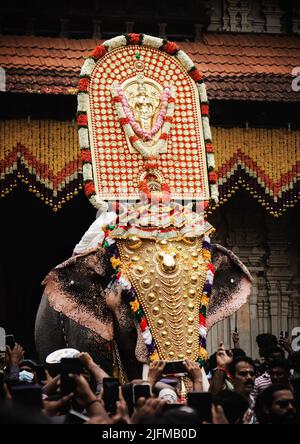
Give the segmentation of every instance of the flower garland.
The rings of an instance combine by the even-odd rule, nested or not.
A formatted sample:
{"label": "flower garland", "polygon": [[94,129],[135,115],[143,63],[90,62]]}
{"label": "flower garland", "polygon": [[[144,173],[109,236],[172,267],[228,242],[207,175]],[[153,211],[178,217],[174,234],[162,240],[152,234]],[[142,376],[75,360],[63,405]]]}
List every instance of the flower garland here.
{"label": "flower garland", "polygon": [[[149,326],[147,321],[146,316],[131,284],[124,275],[121,268],[121,262],[119,252],[115,240],[110,238],[110,233],[115,227],[111,225],[106,225],[105,230],[103,245],[108,253],[115,275],[108,286],[108,291],[113,287],[116,280],[123,290],[123,294],[129,303],[134,315],[138,322],[148,351],[150,361],[159,360],[159,355]],[[211,245],[209,236],[204,236],[202,244],[202,256],[207,266],[206,280],[204,285],[199,315],[199,356],[197,361],[202,367],[208,357],[206,349],[206,338],[207,334],[206,321],[207,310],[209,303],[215,270],[214,266],[211,262]]]}
{"label": "flower garland", "polygon": [[204,236],[202,243],[202,256],[207,266],[207,270],[206,279],[204,284],[199,315],[199,357],[197,361],[203,366],[208,357],[206,346],[206,340],[207,334],[206,321],[207,311],[210,299],[213,281],[214,277],[215,269],[211,261],[211,244],[209,236]]}
{"label": "flower garland", "polygon": [[108,286],[108,290],[112,288],[116,280],[123,290],[123,294],[129,303],[135,317],[139,324],[148,352],[150,361],[159,360],[159,355],[149,326],[144,312],[137,298],[134,290],[131,284],[124,275],[121,268],[121,262],[119,252],[115,241],[109,237],[110,232],[116,227],[109,225],[105,227],[105,231],[103,245],[106,249],[110,258],[110,261],[115,272],[115,275]]}
{"label": "flower garland", "polygon": [[[111,90],[112,96],[112,100],[115,105],[118,117],[125,134],[133,146],[143,157],[148,158],[158,155],[165,147],[171,127],[175,105],[175,94],[174,89],[170,87],[166,87],[163,96],[163,100],[162,107],[154,127],[150,132],[143,131],[135,120],[128,105],[127,101],[123,92],[118,84],[114,83]],[[157,133],[162,126],[162,130],[158,142],[152,147],[144,147],[143,143],[136,134],[139,133],[140,136],[147,140],[152,137],[151,133],[154,132],[153,134]]]}
{"label": "flower garland", "polygon": [[131,126],[137,135],[146,140],[151,140],[154,135],[158,132],[163,124],[167,110],[169,95],[170,97],[170,86],[168,86],[164,89],[162,99],[162,104],[161,109],[157,118],[155,124],[151,130],[147,131],[141,128],[139,124],[135,120],[130,108],[125,95],[122,90],[120,86],[117,86],[117,91],[120,98],[127,118]]}
{"label": "flower garland", "polygon": [[[161,51],[173,57],[178,60],[196,84],[199,96],[202,116],[202,123],[209,173],[213,172],[214,168],[213,151],[209,121],[209,111],[208,100],[205,86],[202,75],[196,67],[190,57],[173,42],[145,34],[128,33],[108,40],[96,47],[85,61],[81,70],[78,91],[78,113],[83,113],[87,115],[89,103],[88,99],[90,78],[97,62],[107,53],[117,48],[123,47],[127,45],[136,45],[148,47]],[[129,121],[124,120],[122,125],[126,134],[130,133],[129,138],[132,145],[141,153],[143,157],[148,157],[160,152],[164,147],[168,137],[170,122],[167,122],[168,116],[166,116],[165,121],[166,127],[163,126],[163,130],[158,143],[153,150],[145,149],[130,125]],[[85,121],[81,117],[79,125],[79,133],[80,147],[86,149],[90,149],[88,126],[81,126]],[[215,205],[218,201],[218,188],[215,175],[209,177],[211,200]],[[103,202],[98,203],[95,189],[89,186],[89,193],[88,197],[92,204],[98,208]],[[126,114],[123,113],[122,119],[127,119]]]}

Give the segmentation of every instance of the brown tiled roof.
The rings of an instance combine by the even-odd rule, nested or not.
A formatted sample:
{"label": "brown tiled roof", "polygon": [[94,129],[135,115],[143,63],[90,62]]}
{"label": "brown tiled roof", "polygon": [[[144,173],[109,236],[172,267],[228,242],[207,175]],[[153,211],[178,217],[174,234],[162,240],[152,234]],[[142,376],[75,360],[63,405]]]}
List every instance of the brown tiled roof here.
{"label": "brown tiled roof", "polygon": [[[258,34],[230,34],[206,33],[201,42],[188,43],[184,42],[179,44],[182,49],[188,53],[205,77],[210,99],[230,99],[276,101],[299,101],[299,93],[293,91],[291,85],[293,78],[291,74],[292,69],[300,65],[300,36]],[[6,69],[7,83],[7,90],[13,92],[28,92],[74,94],[76,90],[80,69],[86,56],[100,41],[92,39],[85,39],[79,40],[47,37],[13,36],[0,36],[0,66]]]}

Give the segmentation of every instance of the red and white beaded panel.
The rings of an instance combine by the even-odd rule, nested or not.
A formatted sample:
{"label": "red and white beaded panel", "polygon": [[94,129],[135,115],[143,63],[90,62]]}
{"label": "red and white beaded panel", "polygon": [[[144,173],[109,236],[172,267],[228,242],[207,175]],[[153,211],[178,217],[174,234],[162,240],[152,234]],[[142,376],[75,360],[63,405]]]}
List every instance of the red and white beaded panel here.
{"label": "red and white beaded panel", "polygon": [[137,52],[144,66],[143,75],[156,81],[164,87],[170,83],[175,89],[175,106],[173,120],[168,139],[167,153],[159,155],[158,168],[164,179],[170,186],[173,197],[205,200],[209,198],[205,150],[202,128],[198,94],[192,80],[179,62],[171,56],[160,51],[146,47],[127,46],[111,51],[99,60],[92,74],[89,89],[89,127],[96,192],[101,199],[138,199],[140,178],[144,171],[144,161],[140,153],[131,153],[126,141],[124,132],[119,122],[111,94],[111,84],[116,81],[120,84],[142,73],[135,70]]}

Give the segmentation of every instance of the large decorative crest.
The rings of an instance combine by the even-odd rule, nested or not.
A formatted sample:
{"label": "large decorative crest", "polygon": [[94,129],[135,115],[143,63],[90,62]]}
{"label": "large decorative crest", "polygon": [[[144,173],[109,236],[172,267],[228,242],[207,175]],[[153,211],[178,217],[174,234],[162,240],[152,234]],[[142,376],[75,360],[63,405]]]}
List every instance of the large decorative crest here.
{"label": "large decorative crest", "polygon": [[79,140],[82,154],[85,191],[93,205],[99,208],[105,200],[129,199],[135,200],[139,198],[140,185],[147,170],[156,170],[170,189],[172,198],[202,201],[217,200],[218,195],[214,167],[213,149],[209,124],[207,96],[202,77],[190,58],[174,43],[142,34],[128,34],[106,41],[97,47],[86,60],[82,68],[79,84],[77,121],[79,126]]}

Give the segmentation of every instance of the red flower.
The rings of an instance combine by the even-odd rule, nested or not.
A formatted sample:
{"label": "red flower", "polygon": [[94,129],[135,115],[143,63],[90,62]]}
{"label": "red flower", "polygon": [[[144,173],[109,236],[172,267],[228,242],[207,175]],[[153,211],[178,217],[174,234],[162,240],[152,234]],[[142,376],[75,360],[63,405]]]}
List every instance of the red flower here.
{"label": "red flower", "polygon": [[101,45],[99,45],[91,52],[90,56],[96,59],[100,59],[106,52],[106,50],[105,46]]}
{"label": "red flower", "polygon": [[84,150],[81,150],[81,158],[82,162],[90,162],[91,160],[91,154],[90,150],[86,149],[82,149]]}
{"label": "red flower", "polygon": [[202,80],[202,76],[199,70],[195,68],[196,69],[192,69],[189,73],[190,77],[196,82]]}
{"label": "red flower", "polygon": [[172,123],[173,119],[173,117],[171,116],[166,116],[165,119],[166,122]]}
{"label": "red flower", "polygon": [[121,125],[123,126],[124,125],[129,123],[129,122],[128,118],[120,118],[119,120]]}
{"label": "red flower", "polygon": [[129,43],[132,44],[139,44],[140,42],[140,34],[133,33],[129,33],[128,35],[129,39]]}
{"label": "red flower", "polygon": [[215,273],[215,268],[213,264],[212,263],[208,263],[207,266],[208,269],[213,273]]}
{"label": "red flower", "polygon": [[89,83],[89,79],[87,78],[81,78],[79,81],[78,87],[79,91],[87,92],[86,91],[88,90]]}
{"label": "red flower", "polygon": [[135,135],[133,136],[132,136],[129,138],[130,142],[132,145],[139,140],[137,136]]}
{"label": "red flower", "polygon": [[163,50],[169,54],[172,55],[176,55],[179,50],[179,48],[177,44],[173,42],[168,41],[167,43],[163,45]]}
{"label": "red flower", "polygon": [[85,114],[79,114],[77,117],[77,124],[80,126],[87,126],[87,115]]}
{"label": "red flower", "polygon": [[173,97],[169,96],[168,101],[170,103],[174,103],[175,101],[175,99]]}
{"label": "red flower", "polygon": [[119,96],[115,96],[117,97],[113,97],[112,100],[113,103],[120,102],[121,102],[121,100]]}
{"label": "red flower", "polygon": [[206,321],[205,317],[201,314],[199,316],[199,321],[200,325],[204,326],[206,325]]}
{"label": "red flower", "polygon": [[164,133],[163,132],[160,136],[160,139],[165,140],[169,139],[168,138],[168,134]]}
{"label": "red flower", "polygon": [[217,182],[217,176],[216,172],[213,171],[209,173],[209,182],[212,183],[212,184]]}
{"label": "red flower", "polygon": [[91,181],[84,184],[84,186],[85,192],[87,196],[89,196],[93,194],[94,192],[95,194],[95,187],[93,182]]}
{"label": "red flower", "polygon": [[214,151],[214,147],[212,143],[207,143],[206,146],[206,152],[209,153],[213,153]]}
{"label": "red flower", "polygon": [[209,111],[209,107],[208,104],[201,104],[201,113],[204,115],[208,115]]}
{"label": "red flower", "polygon": [[147,322],[145,318],[146,317],[143,317],[140,322],[140,327],[143,333],[143,330],[144,332],[147,327]]}

